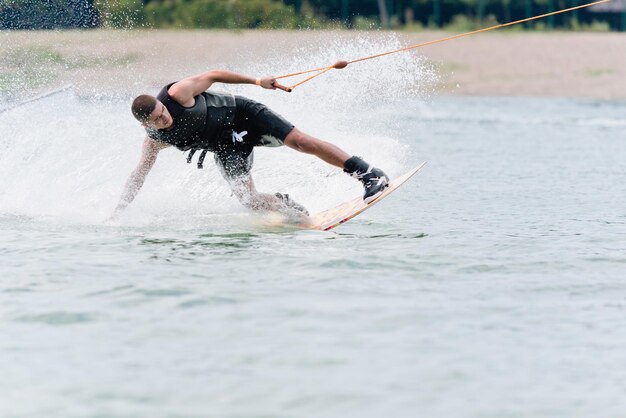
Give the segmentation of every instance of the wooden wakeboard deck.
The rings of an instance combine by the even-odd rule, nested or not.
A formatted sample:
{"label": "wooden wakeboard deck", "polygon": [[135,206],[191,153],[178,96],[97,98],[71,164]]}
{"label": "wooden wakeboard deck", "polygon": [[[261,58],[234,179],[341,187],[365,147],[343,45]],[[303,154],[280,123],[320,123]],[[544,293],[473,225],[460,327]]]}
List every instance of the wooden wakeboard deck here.
{"label": "wooden wakeboard deck", "polygon": [[393,180],[381,195],[375,200],[368,204],[364,202],[361,196],[357,197],[328,210],[316,214],[311,216],[311,223],[308,225],[301,225],[303,228],[327,231],[353,218],[382,200],[398,188],[423,168],[426,163],[426,161],[405,174]]}

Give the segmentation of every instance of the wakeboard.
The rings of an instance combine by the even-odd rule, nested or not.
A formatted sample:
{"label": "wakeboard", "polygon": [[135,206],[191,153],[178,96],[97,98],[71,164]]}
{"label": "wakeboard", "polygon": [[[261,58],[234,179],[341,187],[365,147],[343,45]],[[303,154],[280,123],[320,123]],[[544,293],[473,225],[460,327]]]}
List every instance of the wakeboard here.
{"label": "wakeboard", "polygon": [[330,230],[348,221],[387,197],[423,168],[426,163],[426,161],[403,175],[390,182],[389,185],[378,198],[369,203],[365,203],[361,196],[354,198],[335,207],[310,216],[310,220],[305,224],[297,225],[302,228],[307,229],[326,231]]}

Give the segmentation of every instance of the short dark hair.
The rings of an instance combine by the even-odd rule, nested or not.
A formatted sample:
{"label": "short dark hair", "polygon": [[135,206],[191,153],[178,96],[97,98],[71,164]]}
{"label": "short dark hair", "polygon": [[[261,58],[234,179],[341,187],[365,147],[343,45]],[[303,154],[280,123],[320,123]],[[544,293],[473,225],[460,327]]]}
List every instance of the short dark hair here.
{"label": "short dark hair", "polygon": [[134,117],[139,121],[143,123],[147,122],[151,113],[153,112],[156,107],[157,101],[155,97],[148,95],[140,95],[134,99],[131,108]]}

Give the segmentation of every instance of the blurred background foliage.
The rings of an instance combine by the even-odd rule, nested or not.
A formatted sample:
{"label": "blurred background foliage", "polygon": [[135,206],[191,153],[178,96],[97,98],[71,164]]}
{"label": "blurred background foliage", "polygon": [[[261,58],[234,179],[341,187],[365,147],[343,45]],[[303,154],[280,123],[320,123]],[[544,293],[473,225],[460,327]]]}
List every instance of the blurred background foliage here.
{"label": "blurred background foliage", "polygon": [[[198,28],[251,29],[344,28],[366,30],[383,28],[408,30],[443,29],[456,32],[473,30],[482,27],[507,22],[583,4],[585,0],[218,0],[0,0],[0,29],[41,29],[109,27],[118,28]],[[626,0],[614,0],[610,3],[557,16],[515,28],[515,30],[586,30],[593,31],[626,30]]]}

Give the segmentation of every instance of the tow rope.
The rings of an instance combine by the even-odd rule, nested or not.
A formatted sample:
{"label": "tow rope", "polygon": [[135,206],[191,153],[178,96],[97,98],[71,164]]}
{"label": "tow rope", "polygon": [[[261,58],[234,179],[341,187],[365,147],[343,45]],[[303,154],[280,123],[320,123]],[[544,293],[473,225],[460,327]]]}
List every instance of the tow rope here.
{"label": "tow rope", "polygon": [[333,69],[342,69],[351,64],[411,50],[434,44],[440,43],[489,31],[528,22],[539,19],[569,12],[608,2],[613,0],[600,0],[585,4],[523,19],[507,23],[495,25],[490,27],[450,36],[435,40],[421,43],[357,59],[350,61],[341,60],[330,66],[323,67],[297,72],[276,77],[277,80],[307,74],[316,73],[297,83],[290,86],[285,86],[275,82],[274,87],[291,93],[295,88]]}

